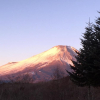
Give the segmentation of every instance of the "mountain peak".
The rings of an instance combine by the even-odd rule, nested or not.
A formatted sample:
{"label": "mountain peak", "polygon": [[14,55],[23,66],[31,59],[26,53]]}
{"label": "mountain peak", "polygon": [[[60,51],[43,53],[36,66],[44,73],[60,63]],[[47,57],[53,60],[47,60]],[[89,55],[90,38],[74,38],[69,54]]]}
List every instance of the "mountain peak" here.
{"label": "mountain peak", "polygon": [[66,76],[66,70],[70,70],[70,69],[69,65],[71,64],[72,66],[73,62],[72,64],[72,60],[76,60],[75,57],[77,55],[75,51],[77,51],[76,49],[70,46],[60,45],[56,46],[55,46],[48,50],[37,55],[31,57],[27,59],[17,62],[11,62],[7,64],[0,67],[0,76],[3,75],[1,76],[6,75],[10,75],[14,74],[15,76],[20,74],[29,73],[34,73],[34,76],[36,80],[40,80],[44,78],[48,78],[49,79],[52,74],[54,69],[55,69],[58,65],[60,69],[61,67],[61,69],[65,74]]}
{"label": "mountain peak", "polygon": [[55,49],[56,53],[59,52],[63,51],[64,52],[68,51],[69,49],[75,52],[75,53],[79,51],[78,50],[71,46],[62,45],[59,45],[55,46],[52,48],[48,50],[50,50]]}
{"label": "mountain peak", "polygon": [[71,46],[62,45],[58,45],[53,47],[54,48],[64,48],[69,47]]}

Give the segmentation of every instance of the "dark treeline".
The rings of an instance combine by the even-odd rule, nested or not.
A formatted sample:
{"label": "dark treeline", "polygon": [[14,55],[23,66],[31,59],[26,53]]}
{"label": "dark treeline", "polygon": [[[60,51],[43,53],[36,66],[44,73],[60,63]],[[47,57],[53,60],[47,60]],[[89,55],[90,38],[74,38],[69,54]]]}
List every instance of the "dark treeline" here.
{"label": "dark treeline", "polygon": [[[79,87],[74,84],[70,81],[69,77],[65,77],[67,78],[63,78],[58,80],[54,80],[47,82],[33,83],[35,84],[29,83],[6,83],[0,84],[0,100],[87,100],[88,94],[87,96],[88,88],[86,87]],[[93,100],[100,100],[100,94],[99,96],[100,90],[99,88],[93,88],[92,86],[91,92],[92,90]]]}

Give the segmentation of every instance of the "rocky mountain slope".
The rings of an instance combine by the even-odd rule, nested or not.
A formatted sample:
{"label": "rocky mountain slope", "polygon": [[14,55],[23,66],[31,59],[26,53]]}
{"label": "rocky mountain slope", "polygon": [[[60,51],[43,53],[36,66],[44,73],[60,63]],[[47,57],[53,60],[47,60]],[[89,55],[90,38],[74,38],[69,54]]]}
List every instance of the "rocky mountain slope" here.
{"label": "rocky mountain slope", "polygon": [[60,72],[63,73],[63,76],[66,76],[67,74],[66,70],[71,70],[69,64],[73,65],[71,60],[76,60],[75,57],[76,55],[77,57],[76,51],[78,51],[74,48],[70,46],[67,46],[59,45],[57,46],[56,46],[44,52],[37,55],[31,57],[27,59],[23,60],[19,62],[11,62],[5,65],[1,66],[0,67],[0,77],[2,77],[6,79],[7,79],[8,75],[9,76],[13,78],[18,77],[16,76],[20,76],[27,73],[30,75],[31,75],[35,82],[39,81],[48,80],[52,79],[53,74],[54,74],[56,69],[59,69]]}

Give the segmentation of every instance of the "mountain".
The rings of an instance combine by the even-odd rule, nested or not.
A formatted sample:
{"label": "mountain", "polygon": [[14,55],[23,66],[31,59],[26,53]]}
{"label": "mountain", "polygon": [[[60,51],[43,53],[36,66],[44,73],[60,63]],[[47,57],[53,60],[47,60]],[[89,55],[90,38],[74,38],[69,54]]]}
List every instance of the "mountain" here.
{"label": "mountain", "polygon": [[35,82],[46,80],[50,80],[54,74],[57,68],[62,74],[63,72],[63,76],[66,76],[67,74],[66,70],[71,71],[69,64],[73,64],[71,60],[76,60],[75,57],[76,55],[77,57],[76,51],[78,51],[74,48],[70,46],[66,46],[60,45],[57,46],[56,46],[44,52],[29,58],[18,62],[11,62],[5,65],[1,66],[0,67],[0,77],[4,79],[8,79],[10,78],[6,78],[9,76],[13,78],[17,77],[18,76],[22,76],[22,75],[27,73],[32,76],[32,79],[33,77]]}

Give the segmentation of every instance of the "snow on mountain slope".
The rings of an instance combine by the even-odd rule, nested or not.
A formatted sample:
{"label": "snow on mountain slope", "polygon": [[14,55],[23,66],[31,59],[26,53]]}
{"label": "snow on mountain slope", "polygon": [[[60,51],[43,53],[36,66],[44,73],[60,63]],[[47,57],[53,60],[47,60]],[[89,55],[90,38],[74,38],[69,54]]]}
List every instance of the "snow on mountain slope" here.
{"label": "snow on mountain slope", "polygon": [[56,66],[59,66],[61,70],[63,70],[66,74],[66,69],[69,70],[70,70],[69,64],[73,65],[72,64],[72,61],[70,60],[75,60],[75,56],[77,56],[76,51],[78,51],[74,48],[69,46],[65,46],[59,45],[60,46],[56,46],[44,52],[39,54],[27,59],[23,60],[19,62],[15,62],[9,63],[0,67],[0,75],[9,75],[19,73],[26,73],[24,72],[34,73],[34,74],[36,78],[40,78],[40,80],[42,76],[42,78],[46,77],[44,78],[49,77],[50,79],[50,76],[53,72],[54,68],[56,68]]}

